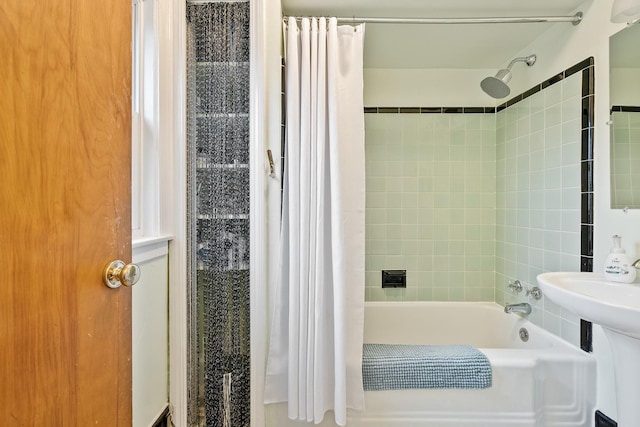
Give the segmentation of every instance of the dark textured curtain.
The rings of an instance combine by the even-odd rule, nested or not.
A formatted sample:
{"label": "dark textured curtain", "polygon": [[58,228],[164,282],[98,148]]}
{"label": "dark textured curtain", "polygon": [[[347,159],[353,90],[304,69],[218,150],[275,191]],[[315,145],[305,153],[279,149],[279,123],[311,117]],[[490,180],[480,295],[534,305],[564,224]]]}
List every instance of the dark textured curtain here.
{"label": "dark textured curtain", "polygon": [[214,2],[188,4],[187,99],[189,194],[190,245],[191,251],[190,322],[191,348],[189,424],[201,426],[250,426],[249,304],[249,2]]}

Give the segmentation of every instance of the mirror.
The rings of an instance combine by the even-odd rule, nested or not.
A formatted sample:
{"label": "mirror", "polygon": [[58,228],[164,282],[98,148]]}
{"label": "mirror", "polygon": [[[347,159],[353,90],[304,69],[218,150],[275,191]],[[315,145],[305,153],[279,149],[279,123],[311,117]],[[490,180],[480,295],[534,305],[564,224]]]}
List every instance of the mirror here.
{"label": "mirror", "polygon": [[640,209],[640,48],[640,25],[631,25],[610,37],[610,111],[611,115],[610,136],[611,180],[611,209]]}

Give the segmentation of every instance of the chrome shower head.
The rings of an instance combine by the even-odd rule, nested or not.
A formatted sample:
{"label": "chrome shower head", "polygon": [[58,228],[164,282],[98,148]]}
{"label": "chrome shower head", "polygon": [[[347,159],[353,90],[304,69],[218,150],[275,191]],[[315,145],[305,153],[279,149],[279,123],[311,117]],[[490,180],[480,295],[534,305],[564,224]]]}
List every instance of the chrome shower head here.
{"label": "chrome shower head", "polygon": [[511,80],[512,75],[509,69],[501,69],[495,76],[491,76],[486,78],[482,80],[481,85],[482,90],[486,93],[494,98],[498,99],[506,97],[510,94],[510,89],[507,83]]}
{"label": "chrome shower head", "polygon": [[529,56],[516,58],[512,60],[506,69],[502,69],[497,72],[495,76],[488,77],[482,80],[481,85],[482,90],[490,96],[497,99],[504,98],[510,94],[510,89],[507,83],[512,79],[511,68],[517,62],[525,62],[528,66],[532,66],[536,61],[536,55],[531,55]]}

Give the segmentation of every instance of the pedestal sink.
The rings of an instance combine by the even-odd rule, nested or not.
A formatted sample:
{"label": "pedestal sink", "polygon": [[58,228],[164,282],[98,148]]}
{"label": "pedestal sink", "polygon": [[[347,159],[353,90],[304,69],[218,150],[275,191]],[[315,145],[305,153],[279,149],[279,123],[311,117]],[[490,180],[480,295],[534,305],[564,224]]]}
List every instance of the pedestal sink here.
{"label": "pedestal sink", "polygon": [[606,281],[602,275],[594,273],[571,273],[553,272],[538,275],[537,280],[544,295],[558,305],[584,319],[602,326],[611,345],[614,362],[618,418],[618,426],[623,427],[640,427],[640,285],[615,283]]}

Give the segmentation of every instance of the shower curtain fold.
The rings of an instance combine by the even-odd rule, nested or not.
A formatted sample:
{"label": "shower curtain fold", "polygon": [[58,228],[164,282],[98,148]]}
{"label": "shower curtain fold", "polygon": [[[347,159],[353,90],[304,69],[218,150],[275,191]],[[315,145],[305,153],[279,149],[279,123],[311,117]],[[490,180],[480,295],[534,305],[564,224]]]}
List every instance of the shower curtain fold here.
{"label": "shower curtain fold", "polygon": [[364,409],[364,394],[362,384],[362,353],[364,313],[364,218],[365,198],[363,87],[363,47],[364,25],[338,27],[336,19],[301,19],[301,29],[292,17],[286,28],[286,146],[279,278],[273,308],[264,403],[288,402],[288,418],[321,423],[326,411],[333,409],[337,425],[345,425],[347,408]]}

